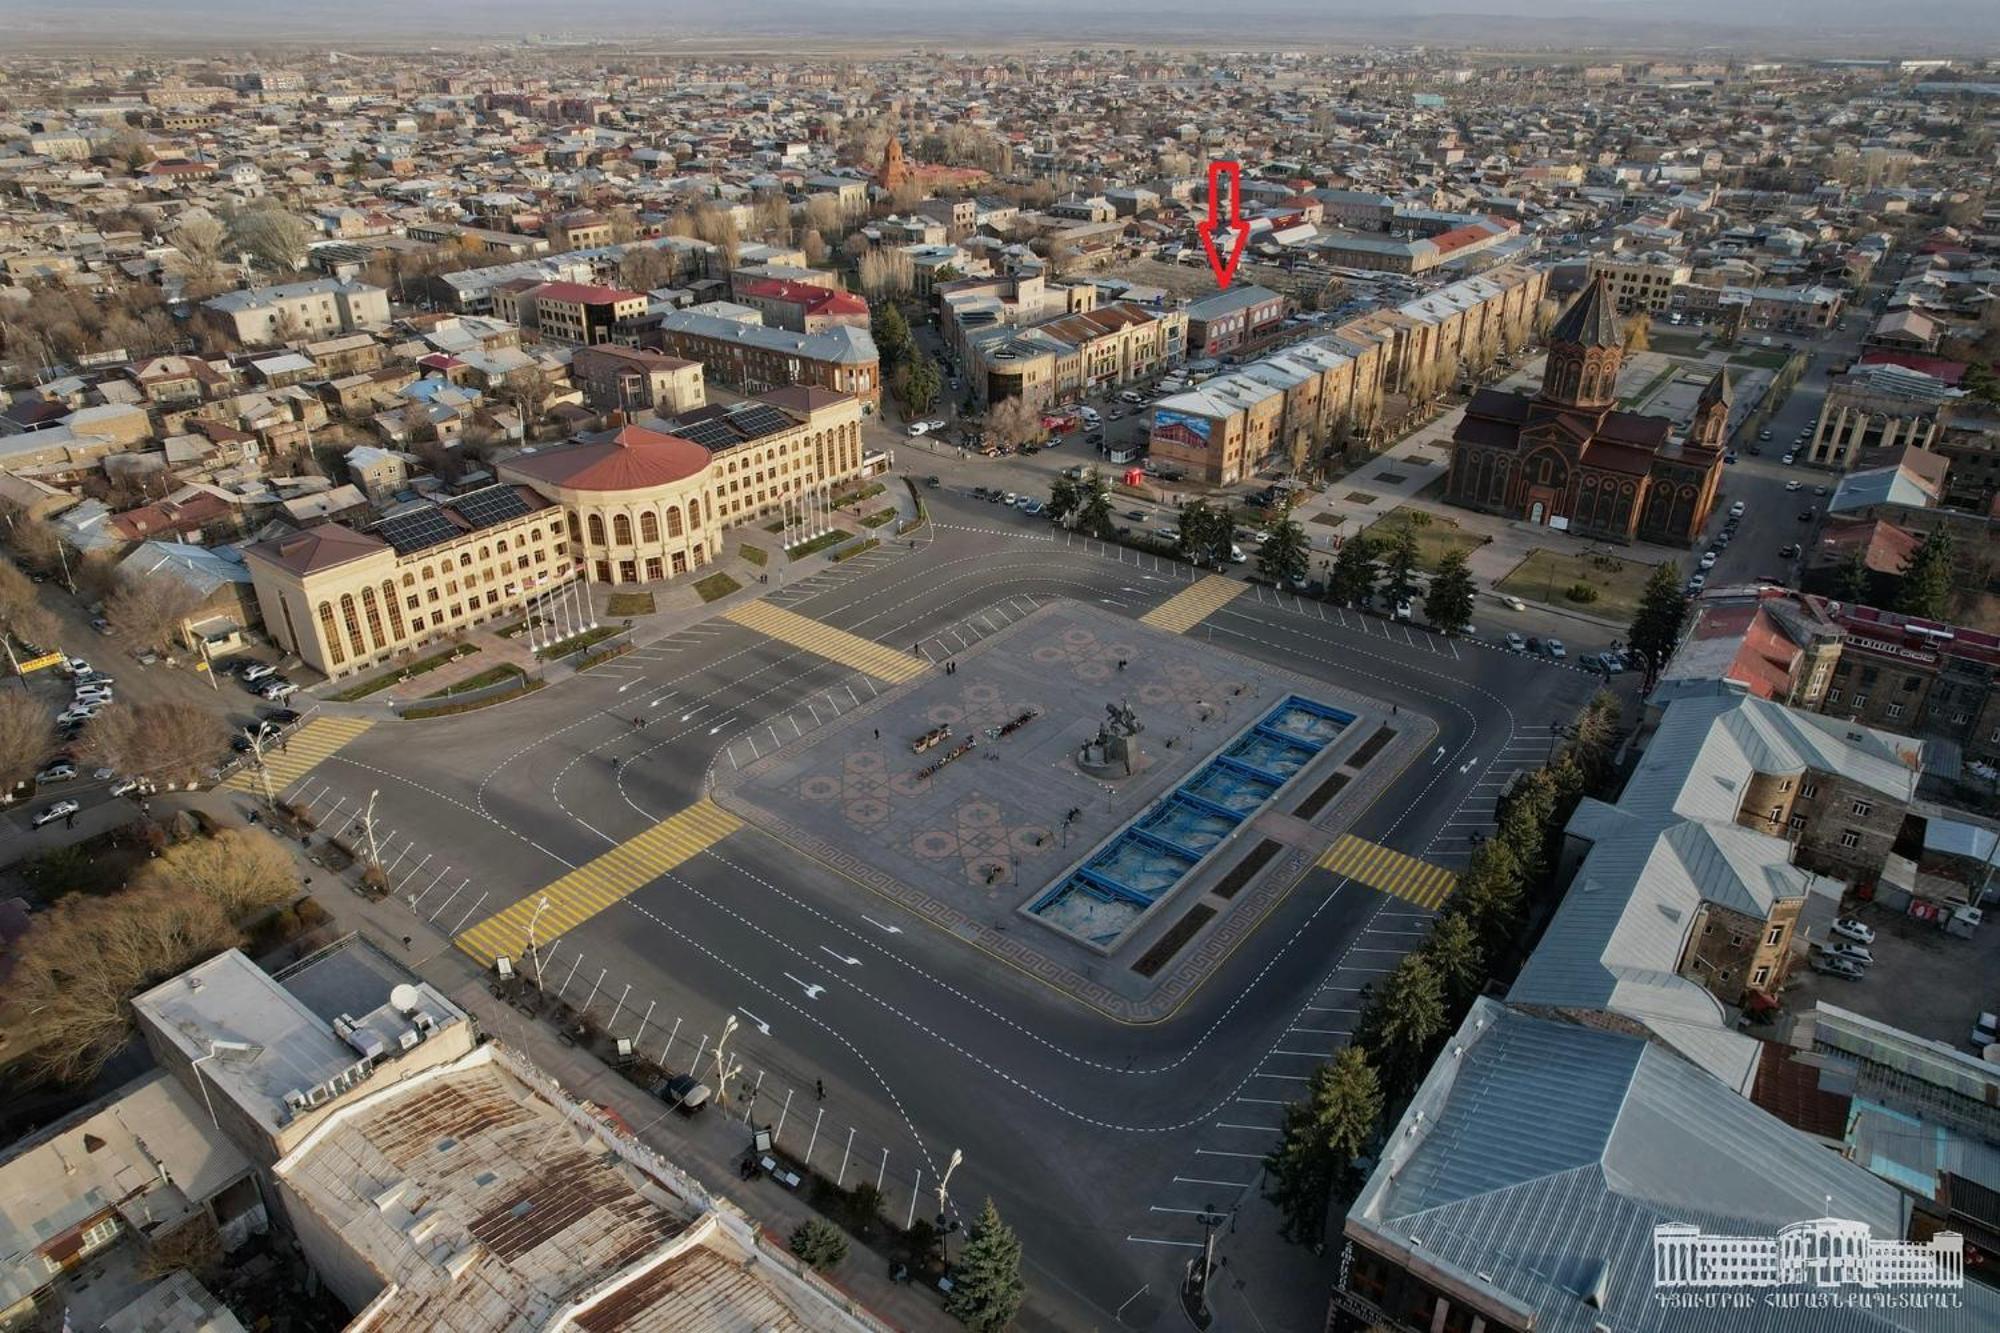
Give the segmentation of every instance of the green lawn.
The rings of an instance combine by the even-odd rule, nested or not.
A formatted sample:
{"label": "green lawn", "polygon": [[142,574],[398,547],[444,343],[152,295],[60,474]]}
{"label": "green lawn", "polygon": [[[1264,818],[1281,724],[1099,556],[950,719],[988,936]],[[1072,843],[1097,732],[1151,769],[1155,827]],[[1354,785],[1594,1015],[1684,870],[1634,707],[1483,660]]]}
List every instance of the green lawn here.
{"label": "green lawn", "polygon": [[649,592],[614,593],[609,596],[607,606],[607,615],[614,617],[628,617],[653,614],[657,609],[653,593]]}
{"label": "green lawn", "polygon": [[853,546],[837,551],[831,558],[831,563],[839,563],[877,548],[880,544],[878,539],[870,538]]}
{"label": "green lawn", "polygon": [[1379,548],[1402,527],[1411,526],[1417,534],[1420,562],[1427,569],[1435,569],[1442,556],[1453,549],[1468,553],[1486,543],[1484,538],[1464,531],[1455,520],[1405,506],[1399,506],[1370,525],[1363,533]]}
{"label": "green lawn", "polygon": [[439,699],[488,687],[510,679],[523,677],[521,668],[511,664],[501,664],[438,691],[425,695],[425,699]]}
{"label": "green lawn", "polygon": [[761,567],[766,566],[768,559],[768,553],[759,547],[743,543],[739,548],[740,552],[744,559],[754,566]]}
{"label": "green lawn", "polygon": [[[1620,623],[1628,622],[1636,610],[1644,586],[1655,566],[1637,560],[1588,552],[1562,552],[1543,548],[1532,553],[1497,584],[1495,590],[1530,600],[1584,611]],[[1576,584],[1587,584],[1597,590],[1597,600],[1580,602],[1565,595]]]}
{"label": "green lawn", "polygon": [[383,674],[349,687],[329,697],[335,701],[352,702],[389,688],[410,677],[426,673],[461,657],[479,650],[470,644],[461,644],[449,649],[403,666],[393,666]]}
{"label": "green lawn", "polygon": [[854,534],[840,529],[833,529],[815,538],[788,548],[786,552],[789,559],[795,560],[801,559],[848,540]]}
{"label": "green lawn", "polygon": [[877,528],[893,520],[896,516],[897,510],[893,507],[882,509],[868,515],[861,520],[863,526],[870,528]]}
{"label": "green lawn", "polygon": [[538,657],[549,660],[560,659],[611,636],[622,632],[622,627],[601,625],[539,650]]}
{"label": "green lawn", "polygon": [[727,572],[718,572],[698,580],[693,586],[704,602],[711,602],[738,590],[742,585]]}
{"label": "green lawn", "polygon": [[1649,348],[1655,351],[1674,354],[1694,355],[1699,353],[1703,335],[1699,333],[1655,331],[1649,334]]}
{"label": "green lawn", "polygon": [[1729,365],[1776,371],[1784,367],[1789,359],[1789,353],[1766,349],[1762,349],[1733,355],[1729,359]]}

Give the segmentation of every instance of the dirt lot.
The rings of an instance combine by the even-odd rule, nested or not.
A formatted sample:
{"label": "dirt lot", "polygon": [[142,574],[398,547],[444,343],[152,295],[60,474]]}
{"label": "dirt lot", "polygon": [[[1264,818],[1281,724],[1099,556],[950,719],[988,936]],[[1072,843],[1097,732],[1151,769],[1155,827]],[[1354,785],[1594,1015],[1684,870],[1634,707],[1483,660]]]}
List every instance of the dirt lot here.
{"label": "dirt lot", "polygon": [[1971,940],[1952,935],[1902,915],[1864,904],[1854,914],[1877,933],[1871,949],[1875,961],[1856,982],[1812,972],[1801,964],[1786,989],[1784,1005],[1794,1013],[1822,1000],[1970,1053],[1968,1038],[1980,1011],[2000,1011],[2000,928],[1990,912],[1983,928]]}

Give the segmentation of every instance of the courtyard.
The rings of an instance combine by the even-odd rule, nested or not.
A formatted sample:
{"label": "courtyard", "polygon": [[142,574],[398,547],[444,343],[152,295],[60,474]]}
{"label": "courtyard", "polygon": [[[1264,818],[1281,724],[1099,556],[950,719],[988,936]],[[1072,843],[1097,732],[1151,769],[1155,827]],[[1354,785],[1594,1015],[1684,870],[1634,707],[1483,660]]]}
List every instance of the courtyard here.
{"label": "courtyard", "polygon": [[[1533,550],[1495,585],[1499,592],[1550,605],[1582,609],[1609,620],[1624,623],[1636,612],[1643,589],[1655,566],[1639,560],[1608,554],[1598,550],[1564,550],[1542,548]],[[1579,599],[1570,593],[1579,586],[1593,589],[1594,596]]]}

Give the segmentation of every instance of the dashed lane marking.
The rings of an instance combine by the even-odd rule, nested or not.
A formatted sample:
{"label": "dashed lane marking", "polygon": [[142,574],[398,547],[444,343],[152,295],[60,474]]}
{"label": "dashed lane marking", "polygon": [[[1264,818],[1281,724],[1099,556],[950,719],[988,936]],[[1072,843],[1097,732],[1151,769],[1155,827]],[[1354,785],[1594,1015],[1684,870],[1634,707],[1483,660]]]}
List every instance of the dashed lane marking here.
{"label": "dashed lane marking", "polygon": [[485,967],[501,956],[518,957],[526,950],[531,924],[540,943],[546,944],[721,841],[743,826],[736,817],[705,798],[573,870],[540,891],[530,893],[502,911],[477,923],[458,938],[457,945]]}
{"label": "dashed lane marking", "polygon": [[[275,745],[266,748],[264,763],[272,793],[283,792],[320,763],[340,750],[373,726],[368,719],[321,716],[311,719],[283,741],[282,749]],[[224,784],[227,789],[260,794],[265,785],[253,761],[232,775]]]}
{"label": "dashed lane marking", "polygon": [[1455,886],[1457,877],[1447,869],[1348,834],[1343,834],[1318,860],[1319,867],[1431,910],[1441,906]]}
{"label": "dashed lane marking", "polygon": [[1175,633],[1184,633],[1246,591],[1249,585],[1218,575],[1209,575],[1173,596],[1140,618],[1143,623]]}
{"label": "dashed lane marking", "polygon": [[874,641],[763,601],[752,601],[725,612],[727,618],[757,632],[891,682],[902,683],[922,674],[928,666],[923,659],[887,647]]}

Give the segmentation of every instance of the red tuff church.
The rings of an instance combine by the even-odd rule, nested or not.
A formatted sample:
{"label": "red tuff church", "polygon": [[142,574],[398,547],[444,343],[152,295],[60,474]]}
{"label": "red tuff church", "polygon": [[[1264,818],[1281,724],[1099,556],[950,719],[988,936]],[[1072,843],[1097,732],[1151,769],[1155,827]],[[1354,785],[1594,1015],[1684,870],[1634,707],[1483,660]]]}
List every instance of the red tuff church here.
{"label": "red tuff church", "polygon": [[1623,341],[1612,295],[1601,276],[1580,294],[1551,328],[1543,384],[1536,395],[1482,388],[1473,395],[1456,430],[1446,496],[1452,504],[1610,541],[1690,545],[1698,541],[1717,494],[1731,404],[1731,388],[1723,370],[1703,391],[1685,440],[1672,438],[1669,419],[1617,410],[1616,384],[1623,357]]}

